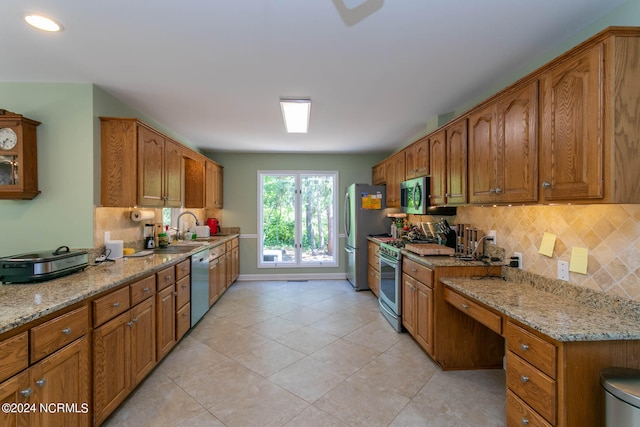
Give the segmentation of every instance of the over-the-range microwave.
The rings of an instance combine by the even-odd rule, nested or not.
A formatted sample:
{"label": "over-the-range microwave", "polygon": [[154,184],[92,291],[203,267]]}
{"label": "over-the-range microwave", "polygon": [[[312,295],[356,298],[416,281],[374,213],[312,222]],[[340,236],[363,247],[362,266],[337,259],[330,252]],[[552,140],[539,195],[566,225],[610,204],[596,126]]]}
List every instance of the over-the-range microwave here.
{"label": "over-the-range microwave", "polygon": [[451,216],[456,215],[456,207],[443,207],[431,206],[430,201],[430,177],[426,176],[405,181],[400,184],[400,197],[401,211],[408,214],[423,215],[440,215]]}

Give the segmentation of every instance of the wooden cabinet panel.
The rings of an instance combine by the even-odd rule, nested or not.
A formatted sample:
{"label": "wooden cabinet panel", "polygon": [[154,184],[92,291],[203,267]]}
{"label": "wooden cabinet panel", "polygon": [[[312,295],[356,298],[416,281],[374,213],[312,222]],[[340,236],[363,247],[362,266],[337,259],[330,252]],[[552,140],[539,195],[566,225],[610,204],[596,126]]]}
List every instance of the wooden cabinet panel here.
{"label": "wooden cabinet panel", "polygon": [[604,134],[604,43],[598,43],[590,49],[563,62],[541,76],[542,101],[541,174],[542,187],[541,194],[544,201],[586,199],[597,200],[603,198]]}
{"label": "wooden cabinet panel", "polygon": [[469,115],[469,151],[468,155],[469,167],[469,202],[474,203],[490,203],[494,201],[498,177],[498,152],[499,148],[497,134],[497,119],[496,104],[492,103],[484,108],[475,111]]}
{"label": "wooden cabinet panel", "polygon": [[446,205],[457,205],[466,204],[468,199],[467,192],[467,119],[463,118],[454,122],[446,128],[446,148],[447,152],[446,161],[447,182]]}
{"label": "wooden cabinet panel", "polygon": [[433,313],[433,289],[418,281],[415,285],[415,310],[416,314],[415,325],[415,339],[425,350],[428,354],[433,355],[433,349],[434,318]]}
{"label": "wooden cabinet panel", "polygon": [[205,161],[205,175],[206,179],[205,190],[205,207],[220,209],[224,207],[223,198],[223,167],[212,161]]}
{"label": "wooden cabinet panel", "polygon": [[191,317],[190,313],[191,303],[187,303],[176,312],[176,339],[179,340],[187,333],[190,328]]}
{"label": "wooden cabinet panel", "polygon": [[179,280],[188,275],[190,275],[191,269],[191,263],[190,259],[187,259],[177,264],[175,268],[176,268],[176,272],[175,279]]}
{"label": "wooden cabinet panel", "polygon": [[219,262],[218,258],[212,259],[210,257],[209,266],[209,302],[210,308],[220,296],[218,286],[218,276]]}
{"label": "wooden cabinet panel", "polygon": [[175,283],[176,277],[176,272],[174,266],[171,266],[160,271],[156,273],[157,283],[157,290],[159,291],[165,288],[170,285]]}
{"label": "wooden cabinet panel", "polygon": [[165,185],[163,179],[163,171],[165,151],[165,139],[159,134],[145,127],[138,127],[138,184],[139,204],[145,206],[153,206],[160,207],[164,206]]}
{"label": "wooden cabinet panel", "polygon": [[155,298],[148,298],[143,302],[132,308],[130,314],[131,330],[130,345],[131,355],[130,359],[131,363],[131,389],[138,385],[156,365],[155,318]]}
{"label": "wooden cabinet panel", "polygon": [[509,426],[524,425],[538,427],[553,427],[549,423],[521,400],[511,391],[507,389],[506,404],[506,411],[507,425]]}
{"label": "wooden cabinet panel", "polygon": [[28,355],[28,332],[23,332],[13,337],[0,341],[0,382],[10,377],[16,373],[28,367],[29,360]]}
{"label": "wooden cabinet panel", "polygon": [[139,303],[146,299],[155,294],[156,288],[156,278],[154,274],[144,279],[138,281],[134,283],[129,286],[130,290],[130,297],[131,305],[134,306]]}
{"label": "wooden cabinet panel", "polygon": [[176,307],[180,308],[190,301],[191,281],[191,276],[187,276],[179,280],[176,284]]}
{"label": "wooden cabinet panel", "polygon": [[405,179],[410,179],[429,175],[429,141],[428,137],[424,137],[411,145],[405,149]]}
{"label": "wooden cabinet panel", "polygon": [[400,207],[400,183],[405,180],[405,154],[403,150],[390,157],[385,163],[386,191],[387,207]]}
{"label": "wooden cabinet panel", "polygon": [[442,130],[430,136],[429,140],[431,183],[431,191],[430,202],[432,206],[441,206],[446,204],[447,184],[447,172],[446,163],[447,159],[446,140],[446,132]]}
{"label": "wooden cabinet panel", "polygon": [[182,170],[182,149],[180,145],[170,140],[166,140],[164,152],[165,156],[162,172],[164,188],[164,207],[180,207],[182,204],[182,189],[183,185]]}
{"label": "wooden cabinet panel", "polygon": [[430,269],[406,257],[402,258],[402,271],[408,274],[413,277],[420,282],[429,287],[433,289],[433,270]]}
{"label": "wooden cabinet panel", "polygon": [[481,323],[498,334],[502,334],[502,317],[492,312],[464,296],[448,288],[444,288],[444,300],[467,315]]}
{"label": "wooden cabinet panel", "polygon": [[66,313],[35,327],[31,328],[30,333],[30,337],[31,349],[30,356],[31,364],[61,348],[79,338],[87,334],[89,327],[89,322],[88,307],[84,306],[70,312]]}
{"label": "wooden cabinet panel", "polygon": [[156,358],[158,362],[171,350],[176,343],[176,334],[175,320],[176,306],[174,292],[175,294],[175,285],[171,285],[158,292],[156,295],[156,341],[157,345],[156,352]]}
{"label": "wooden cabinet panel", "polygon": [[[0,383],[0,402],[11,404],[25,404],[29,403],[29,397],[34,391],[30,388],[29,373],[26,371],[12,377],[4,382]],[[29,412],[20,413],[12,411],[0,411],[0,426],[7,427],[25,427],[29,425]]]}
{"label": "wooden cabinet panel", "polygon": [[415,300],[416,280],[407,274],[403,274],[402,281],[402,312],[401,314],[403,327],[413,336],[415,336],[415,323],[416,313]]}
{"label": "wooden cabinet panel", "polygon": [[556,346],[520,327],[508,321],[506,325],[505,336],[507,344],[507,349],[542,371],[551,377],[555,379],[557,375],[557,365]]}
{"label": "wooden cabinet panel", "polygon": [[[83,337],[44,359],[30,368],[30,373],[33,391],[32,400],[36,405],[63,403],[77,405],[77,411],[56,411],[52,413],[39,410],[32,413],[32,424],[37,426],[50,427],[66,426],[77,427],[86,427],[90,421],[89,393],[89,345],[87,337]],[[88,405],[83,408],[83,404]]]}
{"label": "wooden cabinet panel", "polygon": [[130,313],[124,313],[106,323],[93,331],[93,408],[96,424],[100,425],[112,411],[125,399],[129,392],[130,378],[131,372],[129,368],[130,343],[128,323],[130,319]]}
{"label": "wooden cabinet panel", "polygon": [[372,169],[372,184],[375,185],[381,185],[386,183],[386,176],[385,174],[386,172],[384,163],[382,163],[375,165]]}
{"label": "wooden cabinet panel", "polygon": [[126,311],[130,308],[130,292],[128,287],[124,287],[105,296],[97,299],[93,301],[93,311],[94,327],[98,326],[117,315]]}

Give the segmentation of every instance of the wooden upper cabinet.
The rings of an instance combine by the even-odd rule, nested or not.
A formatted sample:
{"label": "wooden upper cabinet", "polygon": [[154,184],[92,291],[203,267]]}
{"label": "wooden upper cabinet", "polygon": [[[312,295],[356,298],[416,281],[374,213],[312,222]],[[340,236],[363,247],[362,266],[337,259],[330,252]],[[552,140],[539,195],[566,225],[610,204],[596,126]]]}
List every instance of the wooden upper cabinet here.
{"label": "wooden upper cabinet", "polygon": [[136,119],[101,117],[101,202],[103,206],[123,207],[132,206],[165,207],[180,207],[182,203],[183,172],[182,167],[182,146],[168,138]]}
{"label": "wooden upper cabinet", "polygon": [[450,125],[446,127],[446,168],[447,182],[446,205],[459,205],[467,203],[467,118],[465,117],[454,122]]}
{"label": "wooden upper cabinet", "polygon": [[220,165],[212,161],[206,161],[205,164],[206,171],[205,198],[205,207],[221,209],[224,205],[223,200],[223,167]]}
{"label": "wooden upper cabinet", "polygon": [[373,166],[372,171],[372,184],[375,185],[381,185],[386,183],[386,174],[385,176],[386,171],[385,162],[383,162]]}
{"label": "wooden upper cabinet", "polygon": [[433,206],[443,206],[446,202],[447,185],[446,166],[446,160],[447,156],[446,147],[446,133],[444,129],[431,135],[429,141],[431,182],[430,195],[430,204]]}
{"label": "wooden upper cabinet", "polygon": [[429,175],[429,137],[424,137],[411,145],[405,149],[405,179],[411,179]]}
{"label": "wooden upper cabinet", "polygon": [[604,43],[599,43],[591,48],[561,63],[542,75],[542,106],[541,173],[542,197],[546,201],[581,199],[602,199],[604,195],[603,175],[604,157],[604,58]]}
{"label": "wooden upper cabinet", "polygon": [[532,81],[505,94],[469,115],[469,202],[474,203],[498,203],[531,202],[537,201],[538,152],[537,147],[537,81]]}
{"label": "wooden upper cabinet", "polygon": [[395,154],[385,161],[386,191],[387,207],[400,207],[400,183],[405,180],[405,152],[402,151]]}

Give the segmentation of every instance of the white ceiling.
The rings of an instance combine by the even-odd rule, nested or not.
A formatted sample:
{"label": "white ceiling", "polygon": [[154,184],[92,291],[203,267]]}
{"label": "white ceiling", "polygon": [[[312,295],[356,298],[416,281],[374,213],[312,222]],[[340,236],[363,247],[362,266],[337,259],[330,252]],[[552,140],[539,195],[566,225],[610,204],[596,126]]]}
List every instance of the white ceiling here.
{"label": "white ceiling", "polygon": [[[392,151],[424,135],[428,120],[474,100],[530,61],[621,5],[625,0],[449,0],[436,2],[425,0],[69,0],[2,0],[2,60],[0,82],[92,82],[201,149],[217,151],[349,152]],[[309,134],[286,134],[280,112],[279,97],[311,96],[312,106]],[[28,12],[45,13],[63,24],[65,31],[50,35],[30,28],[21,18]]]}

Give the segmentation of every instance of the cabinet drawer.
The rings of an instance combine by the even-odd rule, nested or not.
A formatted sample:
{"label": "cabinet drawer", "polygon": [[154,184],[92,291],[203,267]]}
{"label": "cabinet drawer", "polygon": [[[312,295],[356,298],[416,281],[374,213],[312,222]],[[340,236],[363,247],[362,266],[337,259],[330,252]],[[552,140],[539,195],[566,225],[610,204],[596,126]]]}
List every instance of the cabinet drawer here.
{"label": "cabinet drawer", "polygon": [[225,244],[225,248],[227,252],[231,251],[233,249],[232,242],[233,241],[227,241]]}
{"label": "cabinet drawer", "polygon": [[84,306],[65,314],[64,314],[30,329],[30,338],[31,352],[30,356],[31,364],[54,352],[87,333],[89,326],[88,307]]}
{"label": "cabinet drawer", "polygon": [[179,308],[183,307],[186,303],[190,301],[190,282],[191,276],[187,276],[178,281],[176,288],[176,307]]}
{"label": "cabinet drawer", "polygon": [[174,283],[175,283],[175,267],[173,266],[162,270],[156,273],[157,281],[157,290],[159,291]]}
{"label": "cabinet drawer", "polygon": [[1,382],[18,372],[28,367],[28,334],[26,331],[22,333],[10,338],[0,341],[0,382]]}
{"label": "cabinet drawer", "polygon": [[176,273],[175,280],[179,280],[186,276],[190,274],[191,268],[191,263],[190,259],[186,259],[188,260],[183,261],[176,265],[175,270],[176,268]]}
{"label": "cabinet drawer", "polygon": [[93,301],[93,313],[94,327],[97,327],[108,320],[129,309],[130,305],[129,292],[129,287],[124,287],[109,294]]}
{"label": "cabinet drawer", "polygon": [[176,313],[176,340],[180,340],[186,333],[190,328],[190,323],[191,319],[190,314],[190,303],[187,303],[184,307],[180,308]]}
{"label": "cabinet drawer", "polygon": [[489,328],[498,334],[502,334],[502,317],[485,308],[480,305],[448,288],[444,288],[444,300],[461,311]]}
{"label": "cabinet drawer", "polygon": [[131,306],[134,306],[151,296],[155,294],[156,286],[156,279],[155,274],[146,278],[136,282],[130,285],[130,296]]}
{"label": "cabinet drawer", "polygon": [[546,374],[555,379],[556,377],[556,346],[520,327],[510,322],[507,322],[505,336],[507,345],[507,349],[516,354]]}
{"label": "cabinet drawer", "polygon": [[411,276],[428,287],[433,288],[433,271],[430,269],[421,265],[416,262],[409,259],[405,257],[403,260],[402,271],[407,274]]}
{"label": "cabinet drawer", "polygon": [[516,396],[511,390],[507,390],[506,401],[506,412],[507,426],[525,425],[533,427],[553,427],[548,422]]}
{"label": "cabinet drawer", "polygon": [[506,377],[507,388],[511,390],[529,406],[553,425],[556,421],[556,407],[557,403],[556,390],[556,382],[552,379],[529,364],[510,351],[507,351],[506,360],[507,364]]}
{"label": "cabinet drawer", "polygon": [[210,249],[209,252],[209,259],[212,260],[217,258],[222,255],[224,255],[226,250],[226,246],[223,244],[217,246]]}

